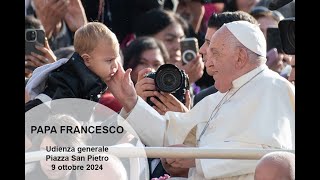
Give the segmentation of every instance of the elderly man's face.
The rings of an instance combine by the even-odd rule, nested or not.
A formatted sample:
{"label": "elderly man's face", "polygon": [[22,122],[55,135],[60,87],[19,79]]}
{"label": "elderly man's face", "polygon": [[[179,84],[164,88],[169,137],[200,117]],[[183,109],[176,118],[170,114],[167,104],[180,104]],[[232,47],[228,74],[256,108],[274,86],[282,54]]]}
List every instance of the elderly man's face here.
{"label": "elderly man's face", "polygon": [[232,82],[235,78],[236,68],[235,63],[237,59],[237,52],[238,52],[237,48],[233,47],[229,41],[227,37],[231,35],[230,34],[225,26],[216,31],[213,35],[210,42],[209,48],[207,48],[207,54],[206,52],[207,57],[205,63],[208,74],[212,75],[215,81],[215,86],[219,91],[223,93],[229,90],[232,86]]}

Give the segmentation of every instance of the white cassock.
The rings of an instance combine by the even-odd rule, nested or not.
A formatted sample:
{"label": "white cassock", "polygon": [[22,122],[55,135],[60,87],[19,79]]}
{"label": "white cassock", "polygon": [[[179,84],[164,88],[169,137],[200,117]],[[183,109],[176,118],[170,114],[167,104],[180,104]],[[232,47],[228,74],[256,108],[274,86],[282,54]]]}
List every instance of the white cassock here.
{"label": "white cassock", "polygon": [[[198,148],[262,148],[271,148],[294,149],[295,133],[295,88],[291,83],[276,73],[268,69],[267,65],[262,65],[233,81],[233,86],[228,94],[232,96],[229,100],[222,105],[215,118],[211,120],[208,127],[201,138],[198,144]],[[137,103],[126,119],[139,136],[142,142],[148,146],[164,146],[176,144],[182,144],[190,130],[195,126],[197,126],[196,138],[198,139],[213,110],[226,94],[218,92],[205,98],[194,107],[187,113],[167,112],[163,117],[139,97]],[[237,179],[241,180],[248,179],[253,179],[253,175],[257,162],[256,160],[211,159],[196,159],[196,167],[189,170],[189,179]],[[126,112],[122,111],[122,116],[126,116]]]}

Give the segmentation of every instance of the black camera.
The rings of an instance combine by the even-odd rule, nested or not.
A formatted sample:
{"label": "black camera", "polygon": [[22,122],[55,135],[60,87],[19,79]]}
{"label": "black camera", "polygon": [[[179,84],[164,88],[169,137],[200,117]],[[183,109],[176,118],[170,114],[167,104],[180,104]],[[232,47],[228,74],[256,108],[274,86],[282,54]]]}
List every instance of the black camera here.
{"label": "black camera", "polygon": [[295,55],[295,18],[293,17],[289,18],[287,18],[279,22],[279,27],[281,40],[283,48],[283,50],[286,54]]}
{"label": "black camera", "polygon": [[[160,91],[170,93],[175,96],[178,100],[184,104],[185,104],[185,96],[186,92],[189,88],[189,80],[188,75],[183,71],[185,70],[181,70],[174,65],[170,64],[165,64],[160,66],[156,72],[152,72],[148,73],[145,77],[148,77],[154,79],[157,90]],[[152,101],[151,102],[150,97],[147,98],[147,103],[152,106],[154,105]],[[160,101],[157,97],[154,98],[158,99]]]}
{"label": "black camera", "polygon": [[[281,42],[283,50],[286,54],[293,55],[295,55],[295,17],[289,17],[291,18],[287,18],[280,21],[278,25],[279,27]],[[269,5],[269,9],[271,10],[275,10],[280,8],[292,2],[294,0],[271,0]]]}

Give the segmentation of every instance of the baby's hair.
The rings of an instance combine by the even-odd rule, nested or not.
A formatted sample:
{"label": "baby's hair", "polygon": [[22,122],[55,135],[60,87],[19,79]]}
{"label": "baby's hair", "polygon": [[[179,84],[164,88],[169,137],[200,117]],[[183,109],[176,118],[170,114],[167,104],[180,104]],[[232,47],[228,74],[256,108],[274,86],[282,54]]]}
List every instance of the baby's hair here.
{"label": "baby's hair", "polygon": [[100,40],[104,40],[108,42],[112,45],[115,46],[119,46],[118,40],[117,39],[115,35],[107,26],[102,23],[98,22],[90,22],[85,25],[81,27],[75,32],[74,39],[74,47],[75,51],[81,55],[85,53],[89,53],[93,51],[94,49],[98,44]]}

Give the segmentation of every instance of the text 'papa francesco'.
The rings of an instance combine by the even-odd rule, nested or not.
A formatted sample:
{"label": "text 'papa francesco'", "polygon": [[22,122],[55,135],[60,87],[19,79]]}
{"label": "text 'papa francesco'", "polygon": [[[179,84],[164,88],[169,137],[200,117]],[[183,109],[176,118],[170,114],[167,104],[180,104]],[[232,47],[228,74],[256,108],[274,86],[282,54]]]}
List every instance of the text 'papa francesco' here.
{"label": "text 'papa francesco'", "polygon": [[64,133],[68,134],[68,133],[72,134],[79,133],[95,133],[99,134],[104,133],[112,133],[110,134],[117,133],[123,133],[124,130],[122,126],[80,126],[82,127],[74,126],[61,126],[57,127],[53,126],[31,126],[31,134],[35,133],[40,134],[48,134],[55,133],[55,134],[59,133],[63,134]]}

